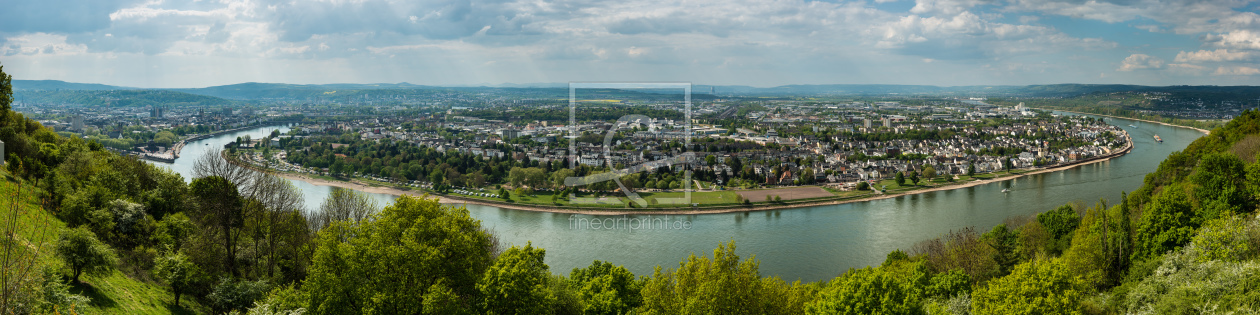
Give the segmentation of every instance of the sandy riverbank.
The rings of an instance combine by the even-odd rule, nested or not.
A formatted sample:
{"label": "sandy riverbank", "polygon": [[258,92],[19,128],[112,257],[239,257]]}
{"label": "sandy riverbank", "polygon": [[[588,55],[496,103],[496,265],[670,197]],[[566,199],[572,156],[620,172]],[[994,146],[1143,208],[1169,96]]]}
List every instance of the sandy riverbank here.
{"label": "sandy riverbank", "polygon": [[[685,215],[729,213],[776,210],[864,202],[932,192],[966,188],[1040,174],[1065,170],[1080,166],[1102,162],[1127,154],[1132,148],[1132,140],[1126,131],[1124,136],[1129,140],[1126,146],[1102,157],[1062,166],[1042,169],[1036,169],[1023,173],[984,180],[978,180],[898,193],[877,195],[863,198],[814,202],[785,205],[770,205],[713,209],[641,210],[579,210],[566,208],[491,202],[475,199],[450,196],[429,196],[447,204],[471,204],[491,206],[508,209],[528,211],[575,214],[600,215],[642,215],[647,214],[670,215]],[[285,178],[302,181],[316,185],[340,187],[373,193],[396,195],[423,196],[426,192],[400,189],[392,187],[376,186],[355,182],[334,181],[294,174],[281,173],[276,175]]]}

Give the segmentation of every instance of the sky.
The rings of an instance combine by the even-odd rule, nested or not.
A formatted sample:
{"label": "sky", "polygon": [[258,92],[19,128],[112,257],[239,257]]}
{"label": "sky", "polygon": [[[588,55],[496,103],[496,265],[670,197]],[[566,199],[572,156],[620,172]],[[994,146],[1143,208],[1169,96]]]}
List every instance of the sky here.
{"label": "sky", "polygon": [[342,83],[407,83],[450,86],[605,81],[682,81],[696,84],[770,86],[794,84],[917,84],[945,86],[1080,83],[1162,85],[1260,85],[1260,2],[1245,0],[877,0],[863,1],[729,0],[644,1],[538,0],[5,0],[0,15],[0,66],[16,79],[45,79],[149,88],[190,88],[251,82],[307,84]]}

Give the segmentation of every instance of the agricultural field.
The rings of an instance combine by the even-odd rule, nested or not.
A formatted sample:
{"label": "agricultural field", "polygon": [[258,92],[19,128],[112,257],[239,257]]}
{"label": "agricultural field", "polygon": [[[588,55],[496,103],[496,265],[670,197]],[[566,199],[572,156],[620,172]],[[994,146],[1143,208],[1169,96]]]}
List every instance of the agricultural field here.
{"label": "agricultural field", "polygon": [[740,191],[739,195],[754,202],[759,202],[766,201],[767,196],[777,196],[784,200],[804,199],[835,196],[836,195],[823,189],[820,187],[813,186],[809,187],[801,187],[778,189],[752,190],[746,191]]}

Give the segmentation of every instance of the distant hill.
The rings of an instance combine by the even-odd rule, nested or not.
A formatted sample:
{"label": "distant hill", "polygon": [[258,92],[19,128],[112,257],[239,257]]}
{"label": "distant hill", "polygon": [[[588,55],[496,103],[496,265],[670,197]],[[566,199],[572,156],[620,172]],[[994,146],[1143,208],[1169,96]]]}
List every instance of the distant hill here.
{"label": "distant hill", "polygon": [[134,89],[134,88],[114,86],[101,84],[85,83],[74,83],[55,80],[12,80],[14,90],[119,90]]}
{"label": "distant hill", "polygon": [[221,98],[166,90],[19,90],[14,92],[16,98],[29,103],[42,103],[69,104],[98,107],[123,107],[161,105],[168,106],[220,106],[233,104],[233,101]]}
{"label": "distant hill", "polygon": [[[698,85],[693,86],[693,96],[697,101],[716,97],[727,98],[745,96],[754,97],[829,96],[915,96],[1017,98],[1067,98],[1102,93],[1131,92],[1156,92],[1173,93],[1177,99],[1236,100],[1260,97],[1260,87],[1252,86],[1153,86],[1106,84],[1057,84],[1020,86],[1006,85],[948,86],[876,84],[844,84],[788,85],[773,87],[757,87],[737,85]],[[75,83],[51,80],[14,80],[14,88],[18,91],[113,91],[128,90],[165,91],[234,100],[290,99],[307,100],[319,99],[330,100],[362,98],[378,99],[423,97],[446,93],[517,93],[522,96],[540,98],[567,97],[567,83],[503,84],[493,86],[433,86],[402,83],[352,84],[315,84],[311,85],[255,82],[199,88],[159,89],[140,89],[99,84]],[[655,94],[678,94],[673,90],[631,90],[626,91]],[[203,98],[200,102],[219,102]]]}
{"label": "distant hill", "polygon": [[[261,83],[251,82],[247,83],[200,88],[178,89],[172,90],[193,94],[240,100],[259,99],[294,98],[301,99],[321,97],[328,98],[354,97],[372,93],[363,91],[388,91],[382,93],[394,95],[417,95],[428,94],[432,91],[456,89],[454,88],[417,85],[407,83],[385,84],[341,84],[307,85],[272,83]],[[375,95],[383,95],[381,92]]]}

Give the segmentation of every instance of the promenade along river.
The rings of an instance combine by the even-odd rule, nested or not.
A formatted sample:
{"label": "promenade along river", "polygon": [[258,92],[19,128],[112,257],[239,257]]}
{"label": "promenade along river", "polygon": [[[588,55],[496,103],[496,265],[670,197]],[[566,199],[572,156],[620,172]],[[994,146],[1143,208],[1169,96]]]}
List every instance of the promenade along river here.
{"label": "promenade along river", "polygon": [[[1122,127],[1130,133],[1135,143],[1132,153],[1111,160],[1070,169],[968,188],[920,194],[867,202],[762,212],[677,216],[628,216],[610,229],[592,230],[589,220],[603,217],[510,210],[488,206],[468,205],[470,212],[505,243],[523,246],[528,240],[547,251],[546,260],[554,274],[567,274],[573,268],[586,266],[596,259],[625,266],[638,275],[650,274],[656,265],[673,269],[690,254],[709,257],[718,245],[735,239],[738,253],[743,258],[756,255],[763,276],[775,275],[788,280],[818,281],[832,278],[847,270],[881,263],[888,252],[897,249],[908,249],[917,242],[970,226],[986,231],[1009,217],[1039,213],[1069,202],[1082,201],[1091,204],[1104,197],[1113,204],[1118,202],[1122,191],[1131,191],[1140,186],[1144,175],[1155,170],[1169,153],[1183,149],[1203,133],[1188,129],[1122,119],[1110,119],[1109,123]],[[154,163],[167,166],[190,179],[193,162],[206,150],[217,149],[241,136],[261,137],[275,129],[287,131],[285,127],[265,127],[224,135],[188,144],[175,164]],[[315,210],[332,188],[294,181],[304,191],[306,207]],[[653,229],[633,230],[619,227],[632,226],[647,219],[654,223]],[[373,193],[374,198],[383,205],[396,197]],[[1155,133],[1165,140],[1161,144],[1152,140]],[[584,228],[576,228],[581,219],[585,219]],[[1009,193],[1000,192],[1005,187],[1012,187]]]}

